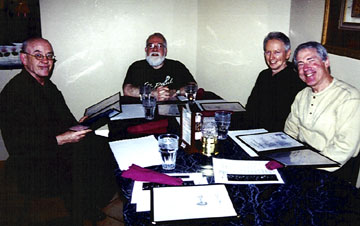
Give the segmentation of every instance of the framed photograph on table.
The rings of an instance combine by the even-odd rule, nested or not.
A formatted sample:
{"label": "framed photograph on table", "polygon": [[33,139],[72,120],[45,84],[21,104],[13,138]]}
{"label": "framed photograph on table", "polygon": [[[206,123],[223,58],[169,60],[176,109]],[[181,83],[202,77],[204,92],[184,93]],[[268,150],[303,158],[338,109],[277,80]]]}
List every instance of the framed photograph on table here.
{"label": "framed photograph on table", "polygon": [[329,53],[353,58],[360,59],[360,0],[326,0],[325,5],[324,21],[323,26],[322,39],[321,43],[325,46]]}

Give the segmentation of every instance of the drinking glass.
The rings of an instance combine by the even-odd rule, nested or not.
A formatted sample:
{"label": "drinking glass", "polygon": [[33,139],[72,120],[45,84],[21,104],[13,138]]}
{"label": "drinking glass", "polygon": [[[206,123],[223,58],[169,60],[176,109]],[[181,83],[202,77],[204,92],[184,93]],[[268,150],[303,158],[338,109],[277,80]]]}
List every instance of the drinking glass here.
{"label": "drinking glass", "polygon": [[151,86],[147,85],[143,85],[145,86],[142,86],[139,88],[140,98],[141,101],[144,100],[142,99],[151,95],[152,90]]}
{"label": "drinking glass", "polygon": [[165,170],[172,170],[175,168],[176,162],[176,155],[178,148],[179,138],[177,135],[173,134],[161,134],[158,138],[159,151],[161,155],[162,161],[162,168]]}
{"label": "drinking glass", "polygon": [[193,83],[191,83],[186,86],[185,87],[185,94],[186,98],[190,101],[194,101],[196,99],[196,95],[198,88],[197,84]]}
{"label": "drinking glass", "polygon": [[218,153],[218,151],[216,147],[218,136],[216,123],[212,121],[207,121],[209,122],[203,122],[202,129],[201,127],[202,135],[202,154],[206,155],[207,156],[217,155]]}
{"label": "drinking glass", "polygon": [[223,111],[218,111],[216,112],[215,113],[215,121],[217,125],[218,133],[218,139],[221,140],[225,140],[227,137],[228,131],[231,121],[231,112]]}
{"label": "drinking glass", "polygon": [[144,96],[142,100],[142,104],[144,109],[145,117],[145,119],[149,120],[153,120],[154,118],[155,111],[156,107],[156,98],[153,96]]}

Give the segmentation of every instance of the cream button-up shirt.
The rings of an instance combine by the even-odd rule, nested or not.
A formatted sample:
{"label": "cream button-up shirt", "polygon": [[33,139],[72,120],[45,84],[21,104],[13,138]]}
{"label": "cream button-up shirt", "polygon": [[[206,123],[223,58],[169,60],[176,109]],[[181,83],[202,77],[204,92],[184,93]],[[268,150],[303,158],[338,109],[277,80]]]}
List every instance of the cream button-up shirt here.
{"label": "cream button-up shirt", "polygon": [[[350,85],[334,78],[331,84],[319,93],[314,93],[309,86],[298,93],[292,105],[290,113],[286,121],[284,131],[291,136],[299,140],[308,144],[318,150],[324,155],[338,162],[342,165],[346,163],[350,158],[358,155],[360,147],[360,94],[358,90]],[[330,171],[334,171],[339,168],[333,167],[331,168],[321,168]]]}

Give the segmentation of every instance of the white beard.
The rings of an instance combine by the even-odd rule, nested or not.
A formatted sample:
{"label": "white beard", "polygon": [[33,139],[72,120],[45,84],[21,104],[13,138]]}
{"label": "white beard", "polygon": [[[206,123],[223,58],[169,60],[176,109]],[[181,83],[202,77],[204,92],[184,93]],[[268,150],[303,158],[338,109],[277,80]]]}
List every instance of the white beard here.
{"label": "white beard", "polygon": [[[150,56],[146,56],[146,60],[149,64],[150,66],[155,67],[156,67],[162,64],[165,59],[165,56],[161,56],[160,53],[157,52],[153,52],[148,55]],[[152,55],[156,54],[159,56],[154,56]]]}

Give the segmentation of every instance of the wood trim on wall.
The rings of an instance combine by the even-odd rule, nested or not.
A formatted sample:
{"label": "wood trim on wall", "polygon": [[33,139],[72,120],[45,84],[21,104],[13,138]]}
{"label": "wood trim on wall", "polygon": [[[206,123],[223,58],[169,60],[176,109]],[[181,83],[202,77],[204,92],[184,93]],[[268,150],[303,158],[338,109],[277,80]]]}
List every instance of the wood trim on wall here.
{"label": "wood trim on wall", "polygon": [[342,14],[343,6],[345,0],[326,0],[325,3],[324,20],[323,24],[322,39],[321,43],[324,45],[328,52],[334,54],[353,58],[360,59],[360,29],[345,29],[340,26],[341,22],[340,18]]}

